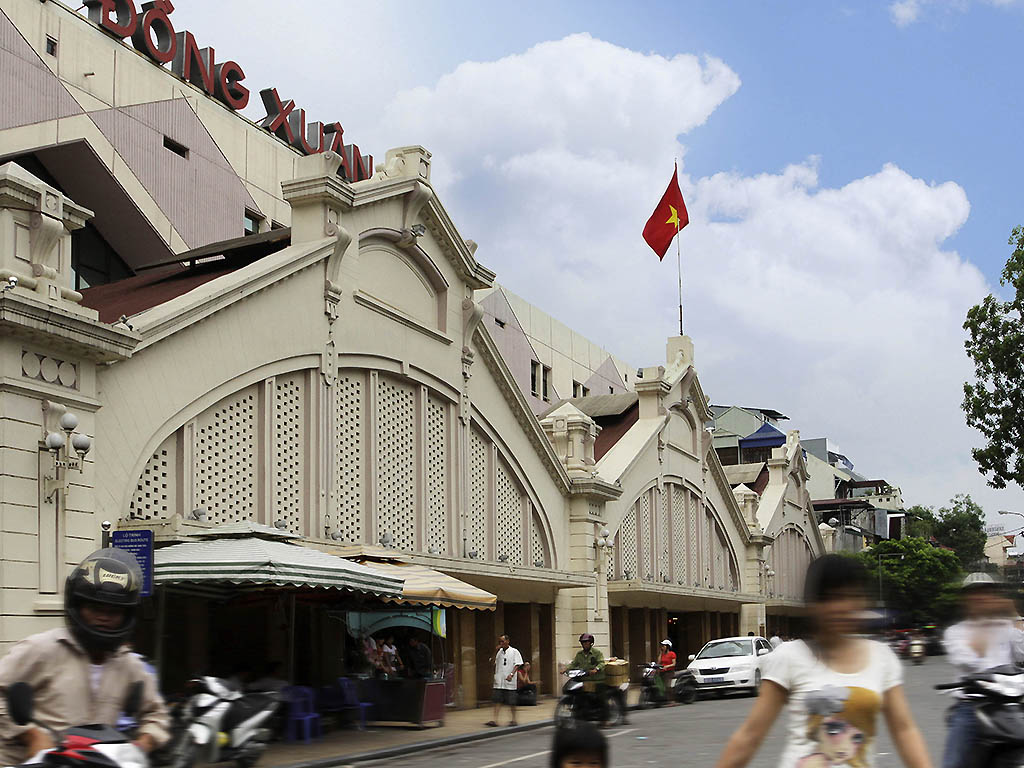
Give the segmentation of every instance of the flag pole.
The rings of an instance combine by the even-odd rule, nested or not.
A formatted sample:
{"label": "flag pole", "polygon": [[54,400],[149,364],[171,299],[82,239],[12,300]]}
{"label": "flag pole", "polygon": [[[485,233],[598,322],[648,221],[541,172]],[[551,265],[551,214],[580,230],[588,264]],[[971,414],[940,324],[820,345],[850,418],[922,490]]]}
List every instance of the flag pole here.
{"label": "flag pole", "polygon": [[[683,308],[682,285],[681,263],[680,228],[680,222],[677,214],[676,219],[676,228],[677,264],[678,283],[679,305],[679,318],[680,336],[684,336],[684,323]],[[674,168],[677,175],[677,158],[674,158]]]}

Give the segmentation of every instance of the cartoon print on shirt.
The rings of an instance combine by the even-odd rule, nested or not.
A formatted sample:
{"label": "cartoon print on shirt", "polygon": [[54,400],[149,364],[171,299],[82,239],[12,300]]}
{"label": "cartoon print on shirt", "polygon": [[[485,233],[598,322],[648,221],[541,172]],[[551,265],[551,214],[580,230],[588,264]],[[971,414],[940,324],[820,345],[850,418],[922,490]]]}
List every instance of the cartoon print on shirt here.
{"label": "cartoon print on shirt", "polygon": [[869,764],[868,757],[875,733],[876,717],[882,702],[881,697],[873,691],[858,687],[831,687],[820,690],[809,692],[804,702],[808,715],[806,736],[815,746],[816,751],[800,760],[796,768],[830,768],[834,766],[850,766],[854,768],[864,768]]}

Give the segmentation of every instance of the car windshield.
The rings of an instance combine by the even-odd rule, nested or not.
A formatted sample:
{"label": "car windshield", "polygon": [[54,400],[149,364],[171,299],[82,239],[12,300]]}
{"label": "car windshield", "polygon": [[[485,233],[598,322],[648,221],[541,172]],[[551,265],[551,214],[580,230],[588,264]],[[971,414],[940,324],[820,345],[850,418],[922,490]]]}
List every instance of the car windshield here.
{"label": "car windshield", "polygon": [[729,640],[710,643],[704,647],[696,657],[698,659],[707,659],[728,657],[745,656],[753,655],[751,640]]}

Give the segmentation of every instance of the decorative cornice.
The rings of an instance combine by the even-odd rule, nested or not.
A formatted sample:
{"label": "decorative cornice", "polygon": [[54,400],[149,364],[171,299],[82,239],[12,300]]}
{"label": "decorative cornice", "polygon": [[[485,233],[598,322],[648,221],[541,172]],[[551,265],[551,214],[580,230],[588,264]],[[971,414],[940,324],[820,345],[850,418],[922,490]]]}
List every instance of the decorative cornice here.
{"label": "decorative cornice", "polygon": [[592,498],[596,500],[611,501],[619,499],[623,493],[623,489],[620,484],[607,481],[595,475],[590,477],[572,477],[570,491],[571,495],[580,495]]}
{"label": "decorative cornice", "polygon": [[392,320],[408,327],[444,344],[449,345],[453,343],[453,339],[447,335],[429,327],[418,320],[395,308],[390,306],[366,293],[357,289],[353,294],[353,300],[358,304],[373,311],[377,312]]}
{"label": "decorative cornice", "polygon": [[60,306],[41,301],[19,292],[5,292],[0,295],[0,335],[10,335],[48,345],[52,348],[62,350],[76,356],[98,362],[109,362],[127,359],[132,355],[140,341],[140,336],[129,329],[106,324]]}

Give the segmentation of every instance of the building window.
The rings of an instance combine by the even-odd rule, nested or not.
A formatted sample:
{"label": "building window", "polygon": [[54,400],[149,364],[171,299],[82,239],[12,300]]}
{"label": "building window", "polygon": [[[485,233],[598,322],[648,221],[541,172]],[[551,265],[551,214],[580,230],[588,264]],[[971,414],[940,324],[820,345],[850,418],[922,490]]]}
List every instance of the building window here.
{"label": "building window", "polygon": [[260,232],[260,227],[263,217],[259,214],[247,209],[246,208],[244,216],[244,235],[252,235]]}
{"label": "building window", "polygon": [[550,383],[551,369],[546,366],[542,366],[542,397],[545,402],[550,402]]}
{"label": "building window", "polygon": [[505,328],[506,326],[506,322],[496,317],[493,319],[495,320],[495,324],[500,328]]}
{"label": "building window", "polygon": [[166,136],[163,136],[163,146],[170,151],[184,159],[188,159],[189,152],[188,148],[181,144]]}
{"label": "building window", "polygon": [[271,230],[276,230],[283,229],[284,225],[279,222],[275,220],[271,220],[271,224],[270,226]]}
{"label": "building window", "polygon": [[589,396],[589,389],[583,385],[579,382],[574,380],[573,383],[573,398],[581,398]]}
{"label": "building window", "polygon": [[531,363],[531,392],[534,397],[540,397],[541,387],[541,366],[538,361],[532,360]]}
{"label": "building window", "polygon": [[58,48],[58,40],[50,36],[47,36],[46,41],[46,53],[51,56],[56,56]]}
{"label": "building window", "polygon": [[611,386],[609,386],[609,394],[614,394],[614,388]]}

